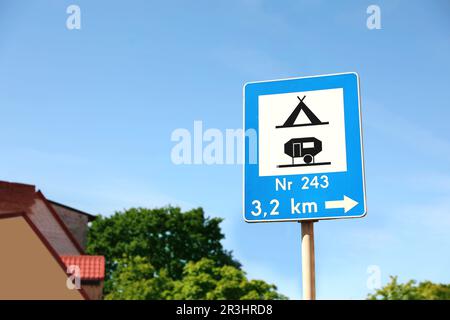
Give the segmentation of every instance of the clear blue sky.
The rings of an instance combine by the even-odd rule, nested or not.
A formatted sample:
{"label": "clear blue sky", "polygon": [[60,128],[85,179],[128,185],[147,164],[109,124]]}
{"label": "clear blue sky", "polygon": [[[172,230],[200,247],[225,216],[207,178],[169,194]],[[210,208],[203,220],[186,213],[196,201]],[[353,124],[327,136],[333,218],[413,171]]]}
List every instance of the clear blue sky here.
{"label": "clear blue sky", "polygon": [[[242,262],[250,277],[263,279],[277,284],[282,292],[293,298],[300,298],[300,231],[298,223],[246,224],[242,218],[242,171],[240,165],[178,166],[171,163],[171,132],[178,128],[192,129],[194,120],[202,120],[205,128],[240,128],[242,124],[242,85],[248,81],[353,71],[360,73],[368,205],[368,215],[364,219],[323,221],[316,224],[317,284],[318,298],[364,298],[369,291],[366,285],[368,265],[379,265],[384,284],[390,275],[399,275],[400,280],[413,279],[450,283],[450,89],[450,3],[446,1],[258,1],[2,1],[0,5],[0,77],[1,135],[0,179],[35,184],[50,198],[93,213],[107,214],[132,206],[180,205],[184,209],[202,205],[209,216],[224,217],[225,245]],[[370,30],[366,28],[367,6],[374,3],[380,6],[382,30]],[[67,30],[66,9],[72,3],[81,7],[81,30]]]}

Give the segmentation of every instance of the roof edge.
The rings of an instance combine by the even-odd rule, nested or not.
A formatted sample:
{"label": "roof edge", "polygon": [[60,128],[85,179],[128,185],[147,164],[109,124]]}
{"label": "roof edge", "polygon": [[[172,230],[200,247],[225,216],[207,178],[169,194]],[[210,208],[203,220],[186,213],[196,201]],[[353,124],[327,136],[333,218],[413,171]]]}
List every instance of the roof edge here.
{"label": "roof edge", "polygon": [[90,222],[96,219],[98,217],[96,216],[86,212],[72,207],[55,201],[48,199],[46,200],[51,204],[53,204],[76,212],[80,214],[84,215],[88,217],[88,221]]}
{"label": "roof edge", "polygon": [[21,211],[21,212],[2,213],[0,215],[0,219],[6,219],[16,217],[22,216],[26,215],[26,213]]}

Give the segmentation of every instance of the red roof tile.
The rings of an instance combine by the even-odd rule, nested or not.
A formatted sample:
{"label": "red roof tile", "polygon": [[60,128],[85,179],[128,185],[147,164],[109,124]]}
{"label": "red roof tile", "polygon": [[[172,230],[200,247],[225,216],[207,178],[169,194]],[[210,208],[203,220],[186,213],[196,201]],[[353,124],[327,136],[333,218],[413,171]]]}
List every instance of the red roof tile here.
{"label": "red roof tile", "polygon": [[103,280],[105,273],[105,258],[102,256],[93,256],[82,255],[78,256],[60,256],[66,267],[73,266],[77,266],[80,268],[80,272],[81,280]]}

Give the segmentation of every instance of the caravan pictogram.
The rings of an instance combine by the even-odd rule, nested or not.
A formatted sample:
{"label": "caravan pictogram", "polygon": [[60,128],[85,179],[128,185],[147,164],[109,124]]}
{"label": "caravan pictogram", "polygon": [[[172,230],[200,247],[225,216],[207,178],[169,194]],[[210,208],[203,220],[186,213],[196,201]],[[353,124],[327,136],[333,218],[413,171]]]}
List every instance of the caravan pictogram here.
{"label": "caravan pictogram", "polygon": [[[281,168],[290,167],[305,166],[326,165],[330,165],[332,162],[315,162],[315,156],[322,151],[322,143],[319,139],[312,137],[308,137],[306,138],[294,138],[285,143],[284,148],[284,153],[292,158],[292,164],[277,165],[277,167]],[[304,163],[297,164],[293,163],[295,158],[303,158]]]}
{"label": "caravan pictogram", "polygon": [[[331,162],[316,162],[314,157],[322,151],[322,141],[314,137],[304,137],[300,138],[292,138],[284,144],[284,153],[292,158],[292,164],[285,164],[277,165],[278,168],[283,168],[303,166],[331,165]],[[303,98],[297,97],[300,102],[286,120],[283,125],[276,126],[276,129],[311,126],[328,125],[330,122],[322,122],[311,110],[304,102],[306,95],[304,95]],[[308,123],[303,123],[297,124],[295,123],[301,112],[302,110],[310,122]],[[295,163],[295,158],[299,158],[303,159],[303,163]]]}

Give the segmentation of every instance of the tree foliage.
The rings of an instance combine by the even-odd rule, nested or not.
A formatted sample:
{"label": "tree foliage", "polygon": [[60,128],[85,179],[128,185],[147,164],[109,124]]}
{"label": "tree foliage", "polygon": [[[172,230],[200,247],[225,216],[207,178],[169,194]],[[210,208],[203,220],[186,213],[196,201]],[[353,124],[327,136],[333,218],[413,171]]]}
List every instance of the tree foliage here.
{"label": "tree foliage", "polygon": [[113,272],[109,281],[110,292],[106,294],[105,299],[110,300],[124,299],[125,300],[151,300],[164,299],[173,288],[173,281],[167,274],[165,270],[159,272],[150,264],[146,258],[135,256],[137,257],[124,258],[117,261],[117,267]]}
{"label": "tree foliage", "polygon": [[201,208],[182,213],[179,207],[165,207],[158,209],[134,208],[121,212],[117,212],[111,217],[98,217],[92,224],[89,230],[87,252],[91,254],[99,254],[104,255],[107,262],[106,269],[107,279],[115,268],[118,261],[125,256],[130,257],[138,256],[146,259],[156,270],[165,269],[174,280],[181,278],[184,266],[190,261],[197,261],[204,257],[210,257],[218,265],[230,265],[239,267],[239,263],[232,258],[231,252],[225,251],[220,241],[224,238],[219,226],[222,220],[218,218],[206,218]]}
{"label": "tree foliage", "polygon": [[231,253],[223,248],[221,241],[224,237],[220,228],[221,218],[206,218],[201,208],[182,213],[178,207],[166,207],[157,209],[134,208],[116,213],[109,217],[98,217],[92,224],[89,231],[87,253],[104,255],[106,259],[105,299],[278,299],[286,298],[276,292],[276,287],[259,280],[248,280],[239,263],[233,258]]}
{"label": "tree foliage", "polygon": [[376,300],[450,300],[450,284],[437,284],[427,281],[417,283],[414,279],[402,284],[398,282],[398,277],[391,277],[391,281],[385,286],[379,289],[374,293],[369,295],[367,299]]}
{"label": "tree foliage", "polygon": [[140,257],[119,260],[118,268],[113,272],[111,279],[112,290],[105,299],[157,299],[206,300],[218,300],[231,299],[235,300],[256,299],[283,299],[287,298],[276,292],[276,287],[259,280],[248,280],[244,272],[233,266],[217,266],[213,260],[204,258],[197,262],[190,262],[184,267],[182,279],[176,280],[171,279],[165,270],[156,271],[146,260]]}

